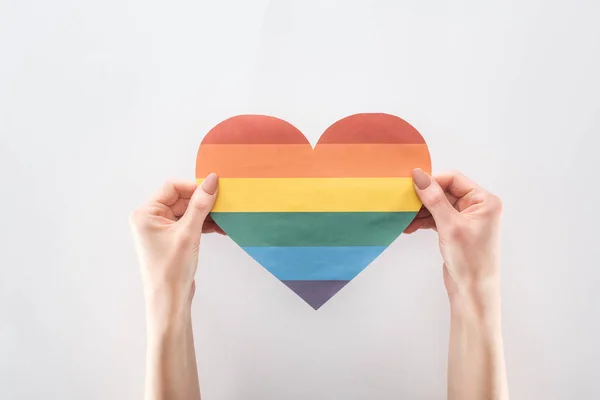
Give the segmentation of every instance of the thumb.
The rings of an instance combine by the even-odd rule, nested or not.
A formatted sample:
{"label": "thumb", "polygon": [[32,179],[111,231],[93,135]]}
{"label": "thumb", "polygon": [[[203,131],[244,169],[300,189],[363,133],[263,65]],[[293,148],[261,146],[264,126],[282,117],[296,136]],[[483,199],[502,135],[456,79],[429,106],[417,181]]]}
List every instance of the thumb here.
{"label": "thumb", "polygon": [[210,173],[204,180],[195,190],[190,200],[187,208],[183,216],[180,221],[192,231],[197,231],[199,235],[202,231],[202,227],[206,218],[212,209],[217,198],[218,178],[216,174]]}
{"label": "thumb", "polygon": [[416,193],[425,207],[429,210],[438,227],[448,222],[455,217],[458,213],[456,209],[450,203],[445,193],[438,183],[422,170],[418,168],[412,171],[412,174]]}

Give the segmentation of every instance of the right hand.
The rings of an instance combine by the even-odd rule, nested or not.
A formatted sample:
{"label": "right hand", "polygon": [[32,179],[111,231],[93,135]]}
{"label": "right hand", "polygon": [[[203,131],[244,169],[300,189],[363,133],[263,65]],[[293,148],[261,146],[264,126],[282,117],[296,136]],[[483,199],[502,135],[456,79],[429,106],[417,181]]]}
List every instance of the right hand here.
{"label": "right hand", "polygon": [[217,198],[218,177],[211,173],[199,187],[195,182],[168,182],[145,204],[134,211],[130,218],[138,256],[141,264],[142,280],[149,302],[154,300],[152,294],[185,294],[180,298],[192,300],[195,289],[194,279],[197,268],[200,242],[202,233],[224,233],[212,219],[209,214]]}
{"label": "right hand", "polygon": [[444,265],[444,282],[450,299],[458,295],[486,292],[498,294],[499,278],[499,255],[500,223],[502,211],[502,202],[498,197],[482,188],[458,172],[444,173],[431,177],[419,168],[412,172],[415,189],[424,207],[410,225],[406,228],[405,233],[409,234],[421,229],[433,229],[438,232],[440,249]]}

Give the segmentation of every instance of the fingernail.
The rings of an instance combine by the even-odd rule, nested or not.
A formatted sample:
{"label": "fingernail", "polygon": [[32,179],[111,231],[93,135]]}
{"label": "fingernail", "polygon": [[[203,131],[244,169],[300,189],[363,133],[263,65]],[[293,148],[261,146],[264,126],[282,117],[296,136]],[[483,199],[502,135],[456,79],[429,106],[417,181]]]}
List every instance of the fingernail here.
{"label": "fingernail", "polygon": [[214,173],[210,173],[203,182],[202,184],[202,188],[204,192],[210,195],[212,195],[216,192],[218,184],[218,178],[216,174]]}
{"label": "fingernail", "polygon": [[431,180],[430,176],[421,169],[417,168],[412,171],[412,174],[414,182],[418,189],[422,190],[426,189],[430,186],[431,182]]}

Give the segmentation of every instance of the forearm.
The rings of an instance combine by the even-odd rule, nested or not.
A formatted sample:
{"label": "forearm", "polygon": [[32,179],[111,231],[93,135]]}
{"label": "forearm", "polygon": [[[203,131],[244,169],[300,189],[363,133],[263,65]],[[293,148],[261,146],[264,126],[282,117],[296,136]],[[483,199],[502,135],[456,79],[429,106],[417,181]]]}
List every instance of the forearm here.
{"label": "forearm", "polygon": [[451,298],[451,316],[450,339],[448,373],[448,400],[508,400],[508,392],[501,325],[500,300],[499,290],[494,287],[479,291],[473,291],[457,294]]}
{"label": "forearm", "polygon": [[147,296],[147,349],[146,372],[146,400],[157,400],[200,399],[191,317],[191,304],[187,298],[183,299],[167,291],[158,291]]}

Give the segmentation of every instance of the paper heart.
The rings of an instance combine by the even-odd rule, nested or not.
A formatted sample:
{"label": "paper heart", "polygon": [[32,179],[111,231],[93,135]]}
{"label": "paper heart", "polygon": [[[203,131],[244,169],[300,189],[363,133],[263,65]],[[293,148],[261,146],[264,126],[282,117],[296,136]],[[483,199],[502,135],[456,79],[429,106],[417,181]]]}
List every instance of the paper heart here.
{"label": "paper heart", "polygon": [[211,214],[216,223],[253,258],[315,309],[319,308],[382,253],[403,231],[422,206],[413,188],[411,172],[416,166],[430,173],[431,163],[428,148],[421,134],[406,121],[393,115],[377,113],[351,115],[336,122],[323,133],[314,149],[299,130],[284,120],[264,115],[239,115],[217,124],[204,138],[199,148],[196,164],[196,176],[198,183],[213,171],[219,175],[219,194]]}

